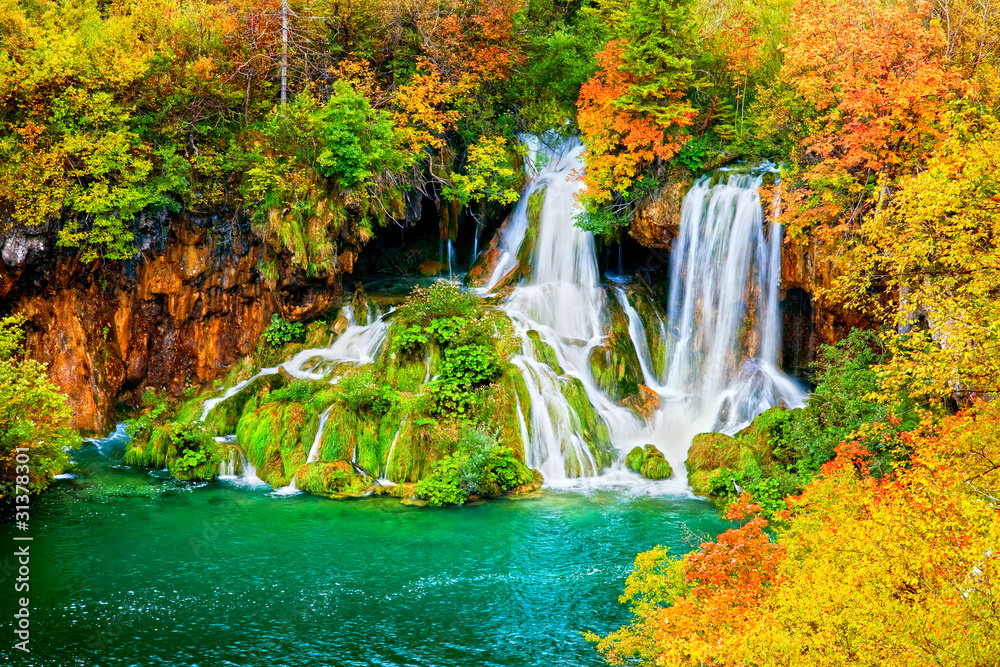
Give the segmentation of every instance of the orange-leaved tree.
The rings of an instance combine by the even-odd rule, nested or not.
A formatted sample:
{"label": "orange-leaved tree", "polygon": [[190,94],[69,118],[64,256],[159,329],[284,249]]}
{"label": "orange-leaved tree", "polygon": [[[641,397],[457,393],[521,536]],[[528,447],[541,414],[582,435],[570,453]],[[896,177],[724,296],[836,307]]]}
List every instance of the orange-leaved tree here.
{"label": "orange-leaved tree", "polygon": [[648,167],[672,158],[686,142],[685,128],[691,124],[696,111],[684,97],[693,78],[691,54],[695,31],[691,4],[683,0],[639,0],[614,13],[620,22],[615,37],[597,54],[598,72],[582,86],[578,103],[578,120],[583,140],[587,145],[584,202],[589,211],[620,204]]}
{"label": "orange-leaved tree", "polygon": [[787,171],[797,188],[785,196],[786,222],[794,232],[824,223],[837,235],[858,224],[879,198],[882,184],[901,175],[915,172],[944,137],[941,124],[947,101],[961,92],[964,85],[945,59],[946,39],[938,24],[930,20],[930,5],[880,0],[802,0],[792,11],[789,41],[781,76],[790,91],[776,117],[785,119],[771,130],[802,135],[796,166]]}
{"label": "orange-leaved tree", "polygon": [[1000,496],[1000,401],[976,406],[936,424],[927,416],[917,428],[899,436],[912,455],[907,465],[881,478],[871,476],[869,451],[862,442],[846,442],[799,498],[793,499],[774,540],[768,539],[759,518],[723,535],[680,560],[671,562],[661,548],[640,556],[621,601],[633,603],[634,623],[600,640],[599,648],[612,662],[647,665],[714,666],[783,665],[789,667],[860,664],[894,667],[1000,665]]}

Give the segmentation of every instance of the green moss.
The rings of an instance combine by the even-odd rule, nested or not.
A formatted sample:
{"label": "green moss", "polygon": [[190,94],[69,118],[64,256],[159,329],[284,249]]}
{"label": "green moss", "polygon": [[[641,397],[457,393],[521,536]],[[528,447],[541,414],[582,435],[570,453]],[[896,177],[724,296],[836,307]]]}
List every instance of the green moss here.
{"label": "green moss", "polygon": [[[597,465],[598,470],[603,470],[615,459],[614,449],[611,443],[607,425],[597,412],[590,402],[582,383],[579,379],[573,378],[562,384],[563,393],[574,413],[574,429],[586,442]],[[568,456],[569,450],[563,452],[566,459],[568,475],[571,469],[580,469],[581,463]]]}
{"label": "green moss", "polygon": [[673,472],[671,467],[662,454],[653,444],[648,444],[643,447],[635,447],[626,455],[625,464],[627,468],[649,479],[656,480],[666,479],[672,476]]}
{"label": "green moss", "polygon": [[527,334],[534,346],[537,359],[550,367],[558,374],[562,375],[564,371],[558,361],[555,351],[546,343],[542,339],[539,333],[535,330],[529,330]]}
{"label": "green moss", "polygon": [[272,402],[257,409],[241,418],[236,429],[237,440],[245,448],[248,458],[257,469],[260,478],[273,486],[285,486],[299,467],[304,464],[318,429],[318,413],[310,403],[296,403]]}
{"label": "green moss", "polygon": [[657,450],[656,454],[660,454],[659,456],[649,455],[641,469],[641,474],[645,477],[652,480],[663,480],[671,477],[673,473],[672,469],[668,462],[661,455]]}
{"label": "green moss", "polygon": [[646,459],[646,453],[642,447],[636,446],[626,455],[625,462],[626,468],[638,473],[641,472],[642,466]]}
{"label": "green moss", "polygon": [[357,496],[364,492],[367,485],[359,476],[350,464],[344,461],[324,462],[320,461],[308,464],[299,468],[295,477],[297,488],[310,493],[332,496]]}
{"label": "green moss", "polygon": [[218,474],[220,462],[226,454],[223,447],[212,438],[200,426],[175,422],[154,426],[148,436],[140,436],[132,440],[126,450],[124,459],[127,464],[156,468],[168,468],[173,476],[182,480],[192,480],[211,479]]}
{"label": "green moss", "polygon": [[735,438],[719,433],[703,433],[695,436],[688,451],[687,464],[689,472],[711,470],[723,467],[731,467],[737,464],[739,457],[741,445]]}
{"label": "green moss", "polygon": [[529,223],[517,255],[521,271],[525,277],[530,277],[532,263],[531,261],[539,230],[541,212],[545,197],[546,188],[542,187],[535,190],[529,197],[527,211]]}

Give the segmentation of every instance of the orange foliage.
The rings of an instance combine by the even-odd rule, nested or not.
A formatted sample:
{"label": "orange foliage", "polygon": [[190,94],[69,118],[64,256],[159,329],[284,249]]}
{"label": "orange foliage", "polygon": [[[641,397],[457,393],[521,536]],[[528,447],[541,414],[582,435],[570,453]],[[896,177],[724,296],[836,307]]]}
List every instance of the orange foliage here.
{"label": "orange foliage", "polygon": [[595,56],[599,67],[598,72],[582,86],[578,104],[578,121],[587,151],[586,156],[587,170],[584,178],[587,198],[598,203],[610,201],[613,190],[625,190],[633,184],[644,167],[657,159],[666,160],[674,156],[687,139],[677,131],[693,122],[694,110],[684,101],[684,90],[662,91],[667,104],[654,112],[635,108],[627,103],[633,88],[641,82],[628,69],[622,57],[624,42],[615,39]]}
{"label": "orange foliage", "polygon": [[929,21],[930,6],[872,0],[804,0],[796,5],[791,18],[791,34],[782,73],[810,108],[804,112],[807,131],[802,145],[808,167],[802,175],[816,193],[829,193],[819,198],[790,198],[788,210],[792,219],[804,209],[824,209],[810,212],[826,218],[846,212],[844,222],[858,222],[879,176],[892,177],[915,170],[942,138],[941,121],[947,101],[964,89],[959,77],[949,69],[945,56],[946,40],[938,24]]}
{"label": "orange foliage", "polygon": [[[645,598],[633,624],[601,640],[599,647],[612,661],[638,656],[642,665],[783,665],[789,667],[859,664],[899,667],[999,664],[1000,655],[1000,493],[1000,402],[982,404],[935,424],[929,416],[901,439],[912,454],[909,466],[878,480],[870,475],[869,450],[860,442],[844,442],[819,476],[791,505],[776,541],[769,540],[759,517],[720,536],[678,562],[683,590],[668,590],[669,608]],[[630,578],[625,598],[635,600],[634,590],[649,590],[651,569]],[[754,510],[743,496],[729,518],[739,519]]]}

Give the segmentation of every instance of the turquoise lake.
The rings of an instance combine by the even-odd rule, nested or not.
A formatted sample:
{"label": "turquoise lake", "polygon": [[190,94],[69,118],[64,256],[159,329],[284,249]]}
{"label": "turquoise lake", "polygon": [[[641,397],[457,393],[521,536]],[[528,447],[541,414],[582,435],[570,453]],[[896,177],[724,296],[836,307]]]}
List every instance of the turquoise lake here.
{"label": "turquoise lake", "polygon": [[[75,454],[74,478],[56,480],[49,492],[33,500],[31,515],[31,656],[12,650],[12,641],[3,641],[0,664],[48,666],[362,666],[584,666],[605,664],[580,633],[610,631],[628,621],[628,610],[617,601],[637,553],[662,543],[680,554],[729,527],[710,503],[693,499],[628,495],[626,490],[580,493],[545,491],[530,499],[493,501],[466,507],[435,509],[408,507],[393,499],[370,498],[341,503],[307,495],[273,496],[269,487],[248,488],[226,481],[192,484],[175,481],[164,471],[150,471],[121,464],[122,440],[93,441]],[[0,525],[4,545],[12,544],[13,525]],[[3,616],[8,629],[10,600],[5,592]]]}

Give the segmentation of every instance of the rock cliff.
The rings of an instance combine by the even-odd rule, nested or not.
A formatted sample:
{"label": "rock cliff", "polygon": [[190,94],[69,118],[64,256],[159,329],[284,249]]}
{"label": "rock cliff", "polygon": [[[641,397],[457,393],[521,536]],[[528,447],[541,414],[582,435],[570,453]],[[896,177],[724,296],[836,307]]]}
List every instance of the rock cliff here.
{"label": "rock cliff", "polygon": [[54,235],[45,229],[12,229],[0,236],[0,310],[23,312],[27,318],[26,354],[48,364],[51,378],[68,396],[74,412],[74,426],[90,433],[107,429],[114,420],[116,401],[122,391],[161,387],[176,396],[188,385],[212,380],[253,349],[273,312],[293,321],[314,317],[339,304],[342,295],[341,274],[351,270],[361,245],[347,237],[347,227],[339,240],[338,272],[314,278],[290,266],[265,246],[241,219],[200,218],[189,215],[169,216],[164,213],[141,218],[134,229],[138,253],[132,260],[81,263],[74,254],[54,247]]}

